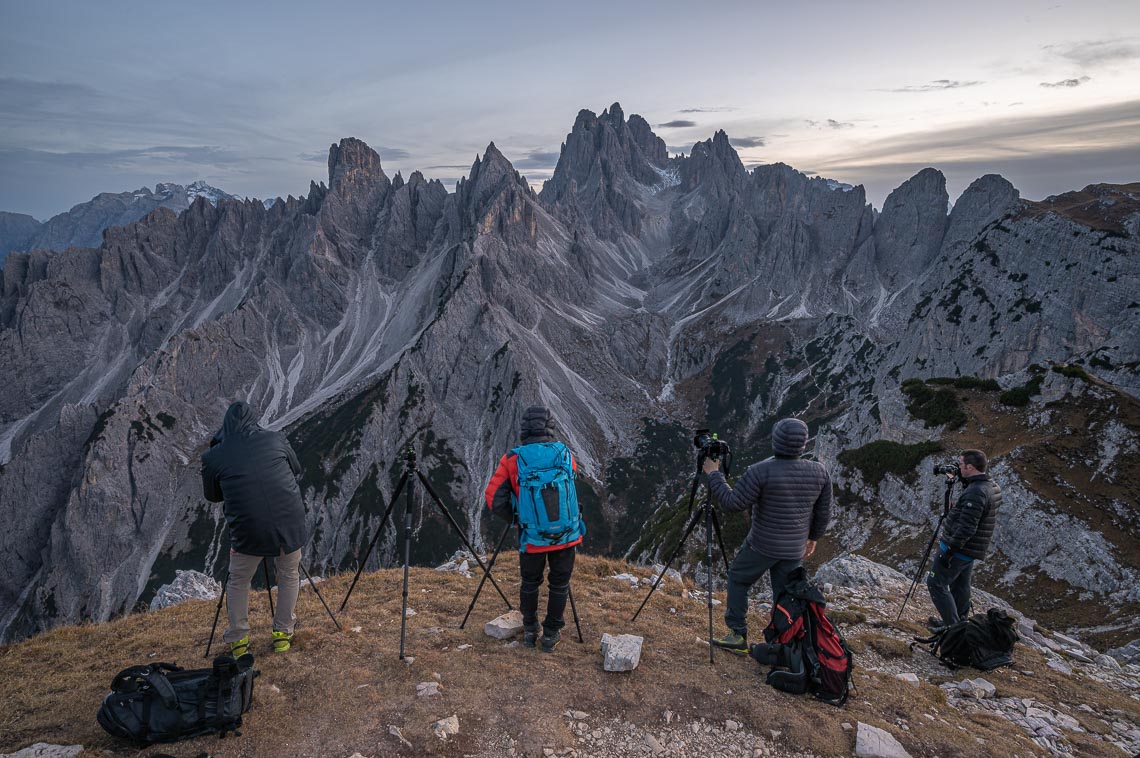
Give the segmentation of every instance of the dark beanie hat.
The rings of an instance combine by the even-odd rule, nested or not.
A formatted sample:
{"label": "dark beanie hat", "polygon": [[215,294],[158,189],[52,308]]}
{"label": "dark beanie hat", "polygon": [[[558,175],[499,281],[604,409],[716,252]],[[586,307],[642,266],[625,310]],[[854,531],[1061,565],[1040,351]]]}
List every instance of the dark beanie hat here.
{"label": "dark beanie hat", "polygon": [[809,436],[808,426],[801,420],[794,418],[786,418],[777,422],[773,429],[772,436],[772,442],[773,450],[777,456],[797,457],[803,453]]}
{"label": "dark beanie hat", "polygon": [[520,432],[520,438],[523,443],[530,443],[549,442],[554,441],[554,435],[555,429],[553,417],[549,409],[543,406],[535,405],[527,408],[523,415]]}

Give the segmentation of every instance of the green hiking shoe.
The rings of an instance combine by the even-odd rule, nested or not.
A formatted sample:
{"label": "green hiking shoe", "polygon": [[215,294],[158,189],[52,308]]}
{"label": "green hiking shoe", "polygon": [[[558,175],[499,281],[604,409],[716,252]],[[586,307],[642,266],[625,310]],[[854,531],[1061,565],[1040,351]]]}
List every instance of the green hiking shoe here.
{"label": "green hiking shoe", "polygon": [[244,637],[237,641],[230,643],[230,650],[231,654],[235,659],[247,653],[250,645],[250,637],[247,633]]}
{"label": "green hiking shoe", "polygon": [[295,634],[277,631],[273,631],[272,634],[274,652],[279,653],[284,653],[290,649]]}
{"label": "green hiking shoe", "polygon": [[738,654],[746,654],[748,651],[747,641],[745,636],[734,631],[732,631],[720,638],[713,638],[712,643],[717,647]]}

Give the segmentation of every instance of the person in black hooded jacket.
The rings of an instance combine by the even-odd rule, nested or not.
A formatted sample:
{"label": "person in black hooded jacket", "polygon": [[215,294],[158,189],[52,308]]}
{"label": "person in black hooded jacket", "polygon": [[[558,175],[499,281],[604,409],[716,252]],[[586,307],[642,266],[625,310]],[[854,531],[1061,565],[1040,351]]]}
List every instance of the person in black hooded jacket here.
{"label": "person in black hooded jacket", "polygon": [[955,505],[946,517],[939,546],[939,553],[935,558],[927,578],[927,584],[931,599],[941,618],[931,616],[928,621],[932,628],[951,625],[969,617],[971,607],[971,581],[974,562],[985,558],[995,529],[996,517],[1002,501],[1001,488],[987,475],[988,459],[981,450],[965,450],[959,456],[958,463],[963,489]]}
{"label": "person in black hooded jacket", "polygon": [[786,418],[777,422],[771,435],[774,456],[750,466],[734,488],[728,486],[716,460],[706,459],[703,465],[711,500],[729,512],[751,510],[751,530],[729,569],[725,621],[730,630],[726,636],[712,641],[719,647],[737,653],[748,653],[746,619],[748,590],[766,573],[770,574],[774,609],[790,573],[801,565],[803,559],[811,555],[829,523],[833,487],[826,469],[818,462],[802,458],[809,436],[808,426],[797,418]]}
{"label": "person in black hooded jacket", "polygon": [[299,569],[301,550],[306,541],[305,514],[297,478],[302,471],[296,456],[283,434],[261,428],[256,422],[253,410],[246,402],[232,403],[226,412],[221,430],[211,439],[211,447],[202,457],[202,477],[204,496],[211,502],[224,501],[224,513],[230,533],[231,545],[229,572],[226,590],[229,625],[223,637],[236,657],[247,652],[249,645],[248,597],[252,578],[263,558],[274,557],[278,583],[278,597],[273,624],[273,647],[276,652],[286,652],[292,644],[296,619],[294,613],[299,590]]}

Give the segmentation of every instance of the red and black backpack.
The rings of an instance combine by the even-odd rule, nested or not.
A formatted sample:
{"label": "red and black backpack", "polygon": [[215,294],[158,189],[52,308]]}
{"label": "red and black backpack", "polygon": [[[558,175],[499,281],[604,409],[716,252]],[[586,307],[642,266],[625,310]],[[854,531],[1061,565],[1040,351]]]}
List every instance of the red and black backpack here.
{"label": "red and black backpack", "polygon": [[749,654],[763,665],[773,666],[765,680],[775,688],[795,694],[811,691],[818,699],[841,707],[847,700],[853,666],[853,657],[843,636],[827,617],[825,610],[826,603],[819,589],[807,580],[806,571],[801,567],[790,574],[785,588],[773,606],[772,619],[764,631],[766,644],[751,645]]}

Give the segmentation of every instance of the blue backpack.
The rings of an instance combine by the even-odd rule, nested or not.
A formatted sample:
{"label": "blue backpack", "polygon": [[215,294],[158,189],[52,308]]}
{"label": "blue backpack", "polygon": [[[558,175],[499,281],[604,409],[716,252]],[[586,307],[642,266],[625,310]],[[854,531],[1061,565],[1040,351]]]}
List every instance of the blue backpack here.
{"label": "blue backpack", "polygon": [[517,457],[519,493],[515,501],[520,527],[520,551],[526,544],[543,547],[571,543],[586,535],[586,527],[581,517],[577,499],[571,453],[565,445],[559,442],[524,445],[511,450]]}

